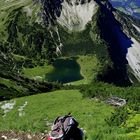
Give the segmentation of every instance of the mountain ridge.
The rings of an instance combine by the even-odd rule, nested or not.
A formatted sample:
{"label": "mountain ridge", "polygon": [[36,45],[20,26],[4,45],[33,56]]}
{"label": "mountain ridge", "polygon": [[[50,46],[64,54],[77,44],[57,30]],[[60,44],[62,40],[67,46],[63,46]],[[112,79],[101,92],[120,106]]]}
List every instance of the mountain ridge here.
{"label": "mountain ridge", "polygon": [[140,14],[139,10],[140,8],[140,4],[138,0],[120,0],[122,1],[118,0],[110,0],[110,1],[115,8],[119,9],[119,10],[124,12],[135,17],[140,19]]}

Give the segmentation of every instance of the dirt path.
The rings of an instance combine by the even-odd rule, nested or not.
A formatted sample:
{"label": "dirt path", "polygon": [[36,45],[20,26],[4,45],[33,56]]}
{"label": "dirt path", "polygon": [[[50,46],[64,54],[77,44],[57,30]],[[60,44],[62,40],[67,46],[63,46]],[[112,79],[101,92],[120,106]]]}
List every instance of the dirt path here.
{"label": "dirt path", "polygon": [[20,132],[10,131],[1,131],[0,134],[0,140],[45,140],[45,136],[46,138],[45,134],[37,133],[33,133],[35,134],[31,133]]}

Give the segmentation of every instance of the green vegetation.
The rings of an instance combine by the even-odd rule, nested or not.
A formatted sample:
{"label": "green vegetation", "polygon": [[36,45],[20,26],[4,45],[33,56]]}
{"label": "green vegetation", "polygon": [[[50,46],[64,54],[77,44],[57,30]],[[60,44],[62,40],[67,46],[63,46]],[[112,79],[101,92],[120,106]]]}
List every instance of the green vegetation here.
{"label": "green vegetation", "polygon": [[0,16],[0,30],[0,70],[1,68],[0,75],[0,93],[1,100],[30,95],[41,92],[46,91],[46,92],[54,89],[56,84],[43,82],[39,80],[39,81],[32,80],[25,77],[22,73],[23,68],[32,68],[38,66],[44,65],[44,63],[48,63],[52,61],[56,54],[54,54],[55,47],[49,32],[46,27],[39,23],[40,19],[38,13],[41,9],[41,4],[33,4],[32,0],[26,1],[28,0],[22,1],[16,1],[14,0],[9,2],[1,0],[0,5],[0,10],[2,14]]}
{"label": "green vegetation", "polygon": [[[79,91],[75,90],[62,90],[58,91],[45,94],[36,95],[28,97],[18,98],[20,99],[14,99],[16,102],[14,109],[7,113],[5,117],[2,117],[2,113],[0,116],[1,121],[0,122],[0,130],[7,130],[12,129],[14,130],[33,131],[37,132],[40,131],[42,132],[47,129],[48,131],[50,128],[50,126],[46,126],[46,122],[48,123],[53,122],[53,121],[57,116],[62,115],[69,114],[67,113],[71,112],[73,116],[77,119],[80,125],[86,132],[86,137],[91,140],[95,138],[106,139],[110,139],[114,137],[116,138],[120,138],[121,140],[121,135],[119,131],[119,129],[112,128],[108,126],[107,125],[104,119],[110,115],[113,110],[113,108],[107,105],[106,105],[102,102],[89,99],[83,99],[82,96]],[[21,117],[20,118],[18,108],[24,104],[26,102],[28,102],[27,106],[24,109],[25,114]],[[112,133],[109,132],[111,131]]]}
{"label": "green vegetation", "polygon": [[79,64],[81,68],[81,74],[83,75],[84,79],[84,83],[88,83],[86,84],[90,83],[94,78],[95,80],[98,72],[99,65],[100,65],[98,60],[96,56],[92,55],[87,55],[85,56],[79,56],[77,60],[77,61]]}
{"label": "green vegetation", "polygon": [[4,31],[5,27],[5,21],[7,20],[8,16],[8,14],[12,12],[14,9],[18,9],[18,8],[26,6],[25,7],[27,6],[32,7],[33,5],[32,4],[32,0],[23,0],[25,1],[21,0],[17,0],[19,1],[15,0],[9,1],[1,0],[0,3],[0,13],[1,11],[0,18],[0,22],[1,20],[0,25],[0,34],[2,34],[1,30],[2,31]]}
{"label": "green vegetation", "polygon": [[40,76],[42,80],[45,80],[45,75],[48,73],[52,72],[53,68],[53,66],[52,65],[44,64],[43,66],[39,66],[32,68],[23,68],[22,72],[24,76],[28,77],[29,78],[35,78],[36,76]]}
{"label": "green vegetation", "polygon": [[128,136],[129,136],[133,139],[138,139],[140,136],[138,133],[140,130],[139,121],[138,117],[140,114],[140,102],[139,104],[140,96],[140,90],[139,86],[134,86],[128,87],[122,88],[124,87],[117,87],[113,85],[109,84],[101,83],[92,83],[92,84],[85,87],[81,88],[81,91],[83,95],[83,97],[94,98],[104,101],[109,98],[112,97],[117,97],[125,99],[127,102],[126,106],[117,108],[115,110],[110,117],[106,118],[106,122],[111,126],[115,126],[123,128],[125,128],[127,135]]}
{"label": "green vegetation", "polygon": [[1,84],[5,85],[9,88],[13,87],[11,88],[18,90],[16,91],[20,92],[22,91],[22,93],[24,88],[21,88],[23,87],[19,85],[19,87],[16,83],[16,82],[9,80],[11,79],[0,78],[0,84]]}
{"label": "green vegetation", "polygon": [[6,100],[18,97],[27,96],[44,92],[44,91],[46,92],[58,89],[60,89],[60,84],[56,83],[51,83],[39,81],[34,80],[26,78],[20,75],[18,75],[14,73],[12,73],[12,74],[7,72],[6,74],[2,73],[0,73],[0,88],[1,86],[0,91],[0,100]]}
{"label": "green vegetation", "polygon": [[139,139],[140,135],[140,114],[135,114],[135,112],[133,112],[133,114],[129,116],[129,119],[127,120],[125,125],[123,126],[127,129],[128,135],[127,133],[128,137],[130,137],[132,139]]}
{"label": "green vegetation", "polygon": [[[47,28],[47,27],[42,24],[39,23],[41,20],[38,14],[41,9],[41,5],[39,3],[37,4],[33,4],[32,0],[26,1],[21,1],[17,2],[14,1],[7,3],[9,2],[2,1],[3,5],[4,6],[0,6],[4,8],[4,9],[0,9],[2,11],[7,15],[0,15],[1,21],[2,19],[2,24],[0,27],[0,41],[1,51],[7,54],[8,53],[10,52],[15,59],[16,63],[19,61],[19,56],[23,56],[22,57],[22,59],[20,58],[20,63],[24,64],[29,59],[32,64],[28,67],[32,67],[36,65],[41,65],[45,62],[52,61],[52,59],[57,55],[54,53],[55,49],[55,45],[51,37],[50,32]],[[8,3],[9,7],[10,7],[8,11],[3,7],[8,5],[5,4]],[[24,56],[25,59],[23,59]]]}
{"label": "green vegetation", "polygon": [[[54,119],[58,116],[68,114],[70,111],[75,118],[76,118],[79,123],[80,127],[84,129],[85,135],[84,134],[85,139],[93,140],[94,139],[101,139],[106,140],[106,139],[110,140],[114,138],[114,139],[125,140],[134,139],[138,139],[139,137],[139,114],[135,114],[133,111],[129,110],[129,115],[127,120],[126,123],[122,123],[121,125],[112,125],[114,124],[109,125],[107,119],[110,118],[112,112],[114,112],[114,107],[109,106],[99,99],[93,98],[92,99],[88,98],[83,98],[81,93],[77,90],[61,90],[53,92],[47,93],[46,93],[15,99],[7,102],[8,103],[16,102],[13,109],[8,112],[5,117],[2,117],[3,113],[3,111],[1,108],[0,119],[1,119],[0,124],[0,130],[13,130],[24,131],[43,132],[46,130],[50,130],[50,126]],[[18,109],[22,106],[26,101],[28,105],[24,108],[22,112],[23,116],[19,116],[20,113]],[[1,106],[5,104],[6,102],[1,102]],[[124,108],[120,108],[120,110],[122,109]]]}
{"label": "green vegetation", "polygon": [[[122,87],[117,87],[113,85],[105,83],[99,82],[95,83],[93,83],[89,85],[88,85],[87,89],[84,90],[83,95],[85,97],[90,97],[90,98],[99,96],[100,98],[100,96],[104,98],[107,98],[111,96],[119,96],[123,98],[126,98],[131,101],[138,101],[140,98],[140,87],[138,86]],[[92,86],[93,85],[95,86]]]}

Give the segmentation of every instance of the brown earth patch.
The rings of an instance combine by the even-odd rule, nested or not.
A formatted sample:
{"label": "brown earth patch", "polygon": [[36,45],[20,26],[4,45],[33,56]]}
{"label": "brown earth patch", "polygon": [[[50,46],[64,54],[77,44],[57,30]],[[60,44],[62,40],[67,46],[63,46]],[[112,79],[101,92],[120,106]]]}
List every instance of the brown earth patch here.
{"label": "brown earth patch", "polygon": [[9,131],[0,131],[0,140],[45,140],[45,139],[47,136],[43,133],[37,133],[23,132]]}

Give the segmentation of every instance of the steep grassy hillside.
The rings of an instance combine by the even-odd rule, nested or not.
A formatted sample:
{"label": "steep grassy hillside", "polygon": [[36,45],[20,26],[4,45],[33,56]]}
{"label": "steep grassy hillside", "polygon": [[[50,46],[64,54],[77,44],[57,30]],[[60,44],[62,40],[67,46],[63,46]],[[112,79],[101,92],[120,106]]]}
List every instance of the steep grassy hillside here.
{"label": "steep grassy hillside", "polygon": [[[93,140],[94,139],[110,140],[115,139],[124,140],[135,139],[135,140],[139,138],[139,129],[137,129],[137,132],[133,131],[129,131],[136,125],[138,126],[139,120],[139,114],[135,115],[131,112],[130,120],[129,118],[126,123],[121,126],[116,126],[110,125],[104,120],[109,118],[114,111],[114,107],[108,105],[96,98],[88,99],[90,98],[83,98],[81,93],[77,90],[58,90],[60,91],[51,92],[49,93],[20,98],[9,101],[1,102],[0,107],[1,107],[0,114],[0,131],[5,130],[11,130],[23,131],[44,132],[45,130],[50,131],[50,126],[54,119],[58,116],[68,114],[70,111],[75,118],[76,118],[79,123],[79,127],[84,130],[84,135],[85,139]],[[11,109],[6,108],[6,104],[10,104]],[[1,109],[5,107],[5,109]]]}
{"label": "steep grassy hillside", "polygon": [[[0,89],[1,95],[0,93],[1,100],[10,99],[14,97],[24,96],[27,95],[38,93],[38,91],[42,90],[49,91],[53,88],[52,83],[43,83],[43,81],[35,81],[36,79],[32,80],[25,77],[23,76],[21,72],[24,67],[27,68],[32,68],[38,65],[41,65],[45,63],[48,63],[50,56],[46,55],[46,51],[52,51],[47,48],[44,47],[49,45],[51,40],[48,31],[45,27],[41,25],[41,16],[38,15],[41,11],[41,6],[39,3],[35,4],[35,2],[31,0],[27,1],[28,0],[22,1],[24,0],[14,1],[16,0],[8,1],[4,1],[2,0],[0,3],[0,9],[1,13],[0,18],[0,70],[1,68],[0,75]],[[45,41],[46,38],[49,41]]]}
{"label": "steep grassy hillside", "polygon": [[114,85],[102,83],[94,83],[92,84],[82,88],[81,91],[84,97],[93,98],[97,98],[103,101],[106,101],[108,98],[117,97],[121,98],[126,100],[126,104],[125,106],[116,108],[114,112],[106,120],[107,123],[111,126],[124,127],[126,131],[128,136],[133,139],[139,139],[140,135],[139,130],[140,132],[140,125],[139,127],[140,121],[138,117],[139,115],[140,117],[140,101],[139,103],[140,97],[140,88],[138,84],[138,86],[124,87],[126,88],[118,87],[114,86]]}
{"label": "steep grassy hillside", "polygon": [[33,0],[23,0],[25,1],[21,0],[17,0],[19,1],[15,0],[5,1],[6,0],[1,0],[0,3],[0,13],[1,11],[0,19],[1,23],[0,21],[0,32],[2,36],[2,32],[6,29],[5,22],[7,21],[7,17],[10,21],[9,17],[9,13],[13,12],[13,10],[20,9],[18,8],[25,7],[25,10],[26,8],[25,12],[28,11],[28,9],[28,8],[30,9],[31,6],[33,6],[32,1]]}

